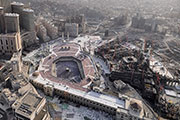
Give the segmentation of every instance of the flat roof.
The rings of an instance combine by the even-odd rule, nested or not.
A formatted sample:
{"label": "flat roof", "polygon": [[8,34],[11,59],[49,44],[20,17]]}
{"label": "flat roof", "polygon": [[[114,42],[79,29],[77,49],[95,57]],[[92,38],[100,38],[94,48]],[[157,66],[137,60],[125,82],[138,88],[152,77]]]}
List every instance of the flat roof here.
{"label": "flat roof", "polygon": [[33,12],[35,11],[29,8],[25,8],[24,10],[23,8],[23,11],[28,12]]}
{"label": "flat roof", "polygon": [[48,84],[54,87],[55,89],[63,91],[73,95],[81,97],[89,100],[92,101],[108,106],[116,109],[119,108],[125,108],[125,100],[121,99],[111,96],[98,93],[97,93],[93,91],[88,92],[79,90],[77,89],[72,88],[66,85],[60,84],[58,84],[54,82],[50,81],[47,79],[42,78],[42,77],[40,74],[34,81],[36,82],[44,85],[48,85]]}
{"label": "flat roof", "polygon": [[25,116],[29,118],[29,116],[33,115],[32,114],[39,105],[43,99],[44,98],[40,97],[37,95],[30,92],[26,94],[24,98],[20,101],[18,102],[20,102],[20,106],[17,108],[15,112],[21,115]]}
{"label": "flat roof", "polygon": [[30,93],[29,94],[28,93],[22,101],[24,105],[25,104],[26,104],[30,106],[35,108],[40,102],[40,101],[43,99],[34,94]]}
{"label": "flat roof", "polygon": [[10,4],[13,5],[24,6],[24,4],[20,2],[15,2],[15,1]]}
{"label": "flat roof", "polygon": [[175,97],[180,98],[180,94],[176,94],[178,93],[173,90],[171,90],[165,89],[165,91],[166,95]]}
{"label": "flat roof", "polygon": [[19,14],[15,13],[5,13],[5,16],[12,17],[19,17]]}

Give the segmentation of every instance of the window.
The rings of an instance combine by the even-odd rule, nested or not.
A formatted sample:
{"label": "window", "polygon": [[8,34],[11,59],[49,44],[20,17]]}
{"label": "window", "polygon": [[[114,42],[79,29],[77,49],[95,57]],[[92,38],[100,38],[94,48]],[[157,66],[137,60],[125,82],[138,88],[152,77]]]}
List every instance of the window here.
{"label": "window", "polygon": [[11,45],[13,45],[13,41],[11,39]]}
{"label": "window", "polygon": [[6,39],[6,45],[8,45],[8,41]]}

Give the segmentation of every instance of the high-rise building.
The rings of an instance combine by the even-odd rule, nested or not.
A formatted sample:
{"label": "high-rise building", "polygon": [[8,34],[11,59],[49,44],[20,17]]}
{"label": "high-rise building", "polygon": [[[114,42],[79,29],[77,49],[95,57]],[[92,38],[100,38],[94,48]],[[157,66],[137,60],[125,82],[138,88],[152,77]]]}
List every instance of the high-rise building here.
{"label": "high-rise building", "polygon": [[19,15],[15,13],[5,13],[4,17],[5,21],[5,32],[8,33],[20,32],[19,21]]}
{"label": "high-rise building", "polygon": [[[22,45],[20,33],[19,18],[19,14],[14,13],[6,13],[7,11],[7,6],[5,5],[10,5],[9,0],[5,1],[4,0],[0,0],[0,5],[4,6],[2,7],[0,7],[0,54],[11,55],[14,53],[21,51],[22,47]],[[11,12],[11,10],[9,11]]]}
{"label": "high-rise building", "polygon": [[34,15],[34,11],[31,9],[23,9],[22,16],[22,22],[23,28],[27,30],[28,31],[34,31],[35,29],[34,18],[35,20]]}
{"label": "high-rise building", "polygon": [[4,8],[2,7],[0,7],[0,33],[4,33],[5,32],[5,28],[4,17]]}
{"label": "high-rise building", "polygon": [[[33,44],[37,44],[38,43],[36,35],[34,19],[34,12],[33,10],[29,8],[25,8],[23,3],[17,2],[15,2],[11,3],[11,0],[0,0],[0,48],[0,54],[13,53],[18,51],[22,49],[22,44],[23,46],[23,47],[27,47]],[[11,40],[16,42],[9,44]],[[10,8],[10,9],[7,8],[11,7]],[[21,34],[20,32],[21,30]],[[6,41],[8,42],[5,42]]]}
{"label": "high-rise building", "polygon": [[22,24],[23,19],[22,18],[22,11],[24,8],[24,4],[22,3],[16,2],[15,2],[11,3],[11,5],[12,13],[16,13],[19,14],[20,25],[21,29],[23,25]]}
{"label": "high-rise building", "polygon": [[24,8],[24,4],[22,3],[17,2],[13,2],[12,4],[11,2],[12,12],[15,13],[19,14],[20,18],[19,16],[20,22],[20,26],[21,28],[26,30],[29,31],[34,31],[35,29],[34,18],[35,20],[34,15],[34,11],[32,9],[28,8]]}
{"label": "high-rise building", "polygon": [[35,20],[34,16],[34,12],[33,10],[29,8],[25,8],[24,6],[26,6],[22,3],[18,2],[13,2],[12,4],[11,2],[12,13],[15,13],[19,14],[19,21],[21,30],[21,34],[23,47],[27,47],[33,45],[31,44],[36,44],[38,43],[38,39],[37,41],[36,37],[35,25],[34,20]]}
{"label": "high-rise building", "polygon": [[24,4],[22,3],[17,2],[13,2],[12,4],[11,2],[11,8],[13,13],[16,13],[21,14],[23,9],[24,9]]}
{"label": "high-rise building", "polygon": [[11,0],[0,0],[0,7],[3,7],[5,12],[11,12],[11,4],[10,6]]}

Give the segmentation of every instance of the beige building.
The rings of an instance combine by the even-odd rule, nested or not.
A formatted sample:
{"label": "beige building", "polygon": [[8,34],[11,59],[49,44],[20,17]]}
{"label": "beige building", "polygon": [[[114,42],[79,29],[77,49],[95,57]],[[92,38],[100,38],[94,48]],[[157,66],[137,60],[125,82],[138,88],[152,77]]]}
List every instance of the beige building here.
{"label": "beige building", "polygon": [[34,76],[30,78],[36,77],[40,79],[32,80],[31,80],[34,86],[38,87],[39,88],[44,91],[45,94],[50,96],[57,95],[63,98],[72,102],[80,104],[85,106],[90,107],[94,109],[104,111],[112,115],[113,115],[115,120],[155,120],[157,119],[150,115],[149,115],[147,111],[146,111],[142,101],[137,99],[131,98],[127,96],[123,96],[119,95],[119,98],[115,98],[107,95],[102,94],[92,91],[86,92],[78,90],[73,89],[68,86],[60,84],[50,83],[44,80],[43,78],[32,75]]}
{"label": "beige building", "polygon": [[21,40],[20,33],[18,32],[16,33],[10,33],[4,34],[0,34],[0,54],[5,54],[10,55],[21,50],[22,46],[21,44]]}
{"label": "beige building", "polygon": [[[19,71],[15,68],[14,70],[14,65],[12,62],[16,61],[16,58],[12,58],[12,61],[3,66],[0,70],[0,78],[5,80],[6,81],[11,84],[10,87],[5,87],[0,88],[2,89],[0,93],[0,103],[3,103],[0,107],[3,112],[7,113],[8,116],[6,117],[16,120],[50,120],[50,115],[48,111],[45,98],[40,96],[36,90],[24,75],[18,72]],[[7,84],[7,82],[4,82],[4,84]],[[16,55],[13,56],[16,57]],[[6,72],[6,73],[4,72],[5,70]]]}
{"label": "beige building", "polygon": [[55,27],[53,23],[44,19],[42,19],[41,22],[46,29],[47,31],[47,35],[52,39],[56,39],[58,36],[58,28],[56,26]]}
{"label": "beige building", "polygon": [[5,29],[5,33],[1,33],[0,36],[0,54],[5,55],[11,55],[16,52],[18,52],[22,49],[22,45],[20,33],[19,20],[19,15],[14,13],[5,13],[3,18],[5,21],[5,26],[4,24]]}
{"label": "beige building", "polygon": [[44,42],[46,42],[50,40],[50,38],[47,34],[47,29],[41,24],[39,25],[37,25],[37,35],[40,39],[41,40]]}
{"label": "beige building", "polygon": [[28,93],[18,100],[13,104],[13,108],[15,109],[15,115],[18,120],[50,120],[50,117],[47,111],[47,108],[45,104],[46,104],[46,99],[41,97],[36,94],[30,92]]}

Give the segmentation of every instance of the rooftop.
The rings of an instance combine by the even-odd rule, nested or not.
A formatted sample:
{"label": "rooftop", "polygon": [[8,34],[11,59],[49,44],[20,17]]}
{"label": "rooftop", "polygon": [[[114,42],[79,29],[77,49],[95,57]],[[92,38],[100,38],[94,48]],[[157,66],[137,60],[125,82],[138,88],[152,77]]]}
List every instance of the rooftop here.
{"label": "rooftop", "polygon": [[14,37],[19,33],[13,32],[15,33],[12,33],[0,34],[0,37]]}
{"label": "rooftop", "polygon": [[22,99],[18,101],[18,103],[13,104],[16,105],[17,105],[15,112],[18,114],[22,115],[27,118],[31,118],[34,112],[36,112],[36,109],[38,109],[42,103],[43,100],[45,100],[41,97],[40,97],[36,94],[30,92],[26,94]]}
{"label": "rooftop", "polygon": [[[115,97],[102,94],[91,91],[89,92],[83,91],[76,89],[72,88],[69,86],[64,85],[62,84],[58,84],[54,82],[51,82],[51,83],[54,88],[68,93],[71,94],[85,98],[89,100],[94,101],[98,103],[104,104],[105,105],[110,106],[116,109],[119,108],[123,108],[127,107],[124,105],[126,104],[125,100],[121,99]],[[40,83],[44,85],[49,84],[50,81],[49,80],[45,80],[40,76],[35,80],[33,81]]]}
{"label": "rooftop", "polygon": [[[95,68],[92,62],[90,57],[85,55],[86,54],[81,53],[81,49],[79,45],[78,44],[70,43],[72,44],[67,44],[54,46],[51,51],[53,52],[48,56],[46,58],[42,59],[42,61],[39,68],[39,71],[38,71],[43,78],[57,83],[60,84],[60,83],[66,85],[71,86],[72,88],[84,90],[86,91],[87,90],[83,87],[89,84],[91,82],[95,75]],[[62,79],[62,72],[67,68],[72,72],[68,72],[68,74],[73,74],[71,78],[80,75],[81,79],[81,81],[77,82],[72,82]],[[69,66],[69,63],[64,65],[60,64],[55,68],[53,67],[54,63],[58,63],[55,61],[60,61],[63,57],[63,61],[77,61],[75,65],[73,62],[73,66]],[[56,76],[57,75],[61,77],[56,77],[54,72],[51,72],[55,70],[57,72]],[[64,70],[59,69],[62,67]],[[65,75],[64,73],[63,76]],[[70,64],[72,64],[71,62]]]}
{"label": "rooftop", "polygon": [[23,9],[23,11],[28,12],[34,12],[34,10],[28,8],[24,8],[26,9]]}
{"label": "rooftop", "polygon": [[5,13],[5,16],[12,17],[19,17],[19,14],[13,13]]}
{"label": "rooftop", "polygon": [[24,4],[20,2],[15,2],[15,1],[11,3],[11,5],[24,6]]}

